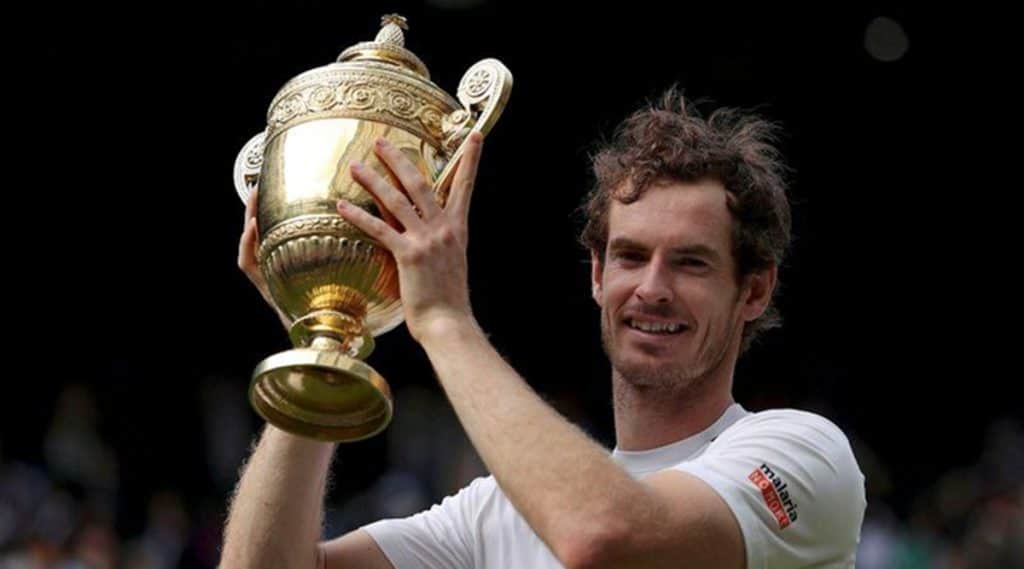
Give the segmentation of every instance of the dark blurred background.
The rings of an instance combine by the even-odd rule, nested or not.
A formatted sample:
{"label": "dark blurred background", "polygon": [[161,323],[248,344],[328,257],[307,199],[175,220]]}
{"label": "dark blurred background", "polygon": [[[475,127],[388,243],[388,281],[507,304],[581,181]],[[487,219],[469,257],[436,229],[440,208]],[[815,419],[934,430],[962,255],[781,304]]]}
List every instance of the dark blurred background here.
{"label": "dark blurred background", "polygon": [[[245,400],[249,373],[263,357],[290,347],[279,322],[235,265],[243,211],[232,184],[232,164],[241,145],[263,128],[269,101],[289,77],[332,61],[346,46],[374,38],[381,14],[398,12],[410,19],[406,45],[425,61],[436,84],[453,93],[465,69],[483,57],[499,57],[516,76],[510,104],[487,142],[471,215],[470,282],[476,315],[495,345],[536,389],[603,444],[613,446],[608,366],[600,346],[596,307],[590,299],[588,255],[575,243],[580,222],[575,210],[591,183],[587,157],[621,119],[674,84],[715,105],[754,108],[786,127],[782,149],[793,169],[794,250],[782,273],[784,329],[772,332],[740,362],[735,392],[749,410],[791,406],[823,413],[847,431],[867,479],[869,502],[858,567],[1024,567],[1021,473],[1024,469],[1024,437],[1013,371],[996,362],[1014,352],[997,327],[1012,324],[1012,297],[1003,291],[1015,263],[995,250],[1012,226],[995,220],[1013,191],[1015,156],[1000,156],[997,136],[1015,115],[1004,86],[1014,74],[994,12],[940,13],[895,6],[792,8],[635,2],[572,7],[484,0],[362,3],[309,1],[66,7],[40,4],[26,26],[7,90],[18,149],[10,171],[21,178],[11,209],[22,213],[8,235],[28,237],[9,256],[12,338],[0,415],[0,567],[214,568],[227,501],[261,423]],[[402,327],[380,338],[370,363],[389,380],[396,395],[396,420],[384,436],[339,448],[327,507],[327,536],[337,535],[375,519],[417,512],[484,472],[418,348]]]}

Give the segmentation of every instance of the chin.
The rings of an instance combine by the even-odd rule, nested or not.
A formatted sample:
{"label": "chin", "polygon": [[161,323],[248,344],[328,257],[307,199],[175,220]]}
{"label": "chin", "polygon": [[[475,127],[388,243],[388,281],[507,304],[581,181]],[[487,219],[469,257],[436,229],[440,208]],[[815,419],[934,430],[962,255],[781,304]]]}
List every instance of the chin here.
{"label": "chin", "polygon": [[620,359],[613,364],[619,375],[627,384],[637,387],[684,387],[691,382],[693,370],[688,366],[681,365],[677,363],[672,364],[660,358],[628,358]]}

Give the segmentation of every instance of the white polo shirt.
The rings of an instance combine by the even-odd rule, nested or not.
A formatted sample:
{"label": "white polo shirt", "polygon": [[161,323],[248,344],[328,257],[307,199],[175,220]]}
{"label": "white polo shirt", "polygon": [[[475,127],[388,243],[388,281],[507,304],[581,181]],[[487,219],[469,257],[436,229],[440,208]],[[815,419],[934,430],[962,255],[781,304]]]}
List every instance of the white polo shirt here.
{"label": "white polo shirt", "polygon": [[[736,516],[743,535],[748,569],[815,567],[852,569],[865,507],[864,479],[845,435],[831,421],[812,413],[788,409],[749,413],[736,403],[706,430],[680,441],[648,451],[612,451],[612,456],[635,480],[665,469],[677,469],[698,477],[718,492]],[[428,568],[493,569],[520,568],[542,569],[563,567],[508,500],[493,477],[482,477],[430,509],[404,519],[383,520],[364,527],[397,569]]]}

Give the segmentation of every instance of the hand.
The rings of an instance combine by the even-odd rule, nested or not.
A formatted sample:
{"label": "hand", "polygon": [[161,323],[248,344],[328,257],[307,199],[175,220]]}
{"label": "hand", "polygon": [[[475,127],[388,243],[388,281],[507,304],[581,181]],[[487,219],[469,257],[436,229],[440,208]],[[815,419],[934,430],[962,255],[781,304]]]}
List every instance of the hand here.
{"label": "hand", "polygon": [[286,330],[290,330],[292,322],[275,304],[269,290],[268,285],[258,264],[257,253],[259,245],[257,218],[258,188],[252,191],[246,205],[243,231],[239,242],[238,261],[238,266],[257,289],[266,302],[276,311]]}
{"label": "hand", "polygon": [[435,201],[432,185],[400,151],[384,139],[380,139],[375,146],[375,153],[389,168],[402,187],[397,188],[367,166],[354,162],[351,167],[352,177],[377,199],[385,219],[394,218],[390,224],[343,200],[338,203],[339,215],[388,248],[395,257],[399,273],[399,285],[407,326],[413,338],[422,343],[427,336],[454,322],[472,320],[468,289],[466,260],[468,213],[481,153],[483,136],[472,132],[466,143],[466,148],[457,167],[447,205],[443,210]]}

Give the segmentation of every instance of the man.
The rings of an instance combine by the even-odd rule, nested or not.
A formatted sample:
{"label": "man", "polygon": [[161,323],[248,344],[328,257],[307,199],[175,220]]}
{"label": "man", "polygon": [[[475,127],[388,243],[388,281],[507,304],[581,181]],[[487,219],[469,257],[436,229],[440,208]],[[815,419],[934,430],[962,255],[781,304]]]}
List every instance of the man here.
{"label": "man", "polygon": [[[396,257],[407,325],[413,337],[423,346],[453,407],[492,476],[479,479],[430,510],[402,520],[383,520],[319,545],[322,498],[333,445],[295,438],[268,425],[242,477],[227,527],[222,567],[368,568],[445,567],[507,568],[582,567],[852,567],[865,505],[863,478],[843,432],[821,416],[789,409],[749,413],[732,400],[732,380],[737,357],[761,331],[779,324],[771,303],[780,264],[790,239],[790,215],[771,124],[750,115],[723,109],[704,120],[673,90],[657,106],[639,111],[620,126],[613,142],[593,159],[597,183],[585,206],[588,219],[582,239],[592,253],[592,294],[600,308],[603,343],[611,361],[617,446],[610,454],[550,408],[495,351],[473,319],[466,281],[467,213],[483,141],[473,135],[444,210],[435,205],[426,179],[391,146],[379,145],[376,153],[404,186],[397,189],[368,168],[354,163],[351,173],[394,217],[390,224],[341,202],[337,212],[389,248]],[[240,246],[240,265],[266,295],[253,258],[256,239],[251,206]]]}

